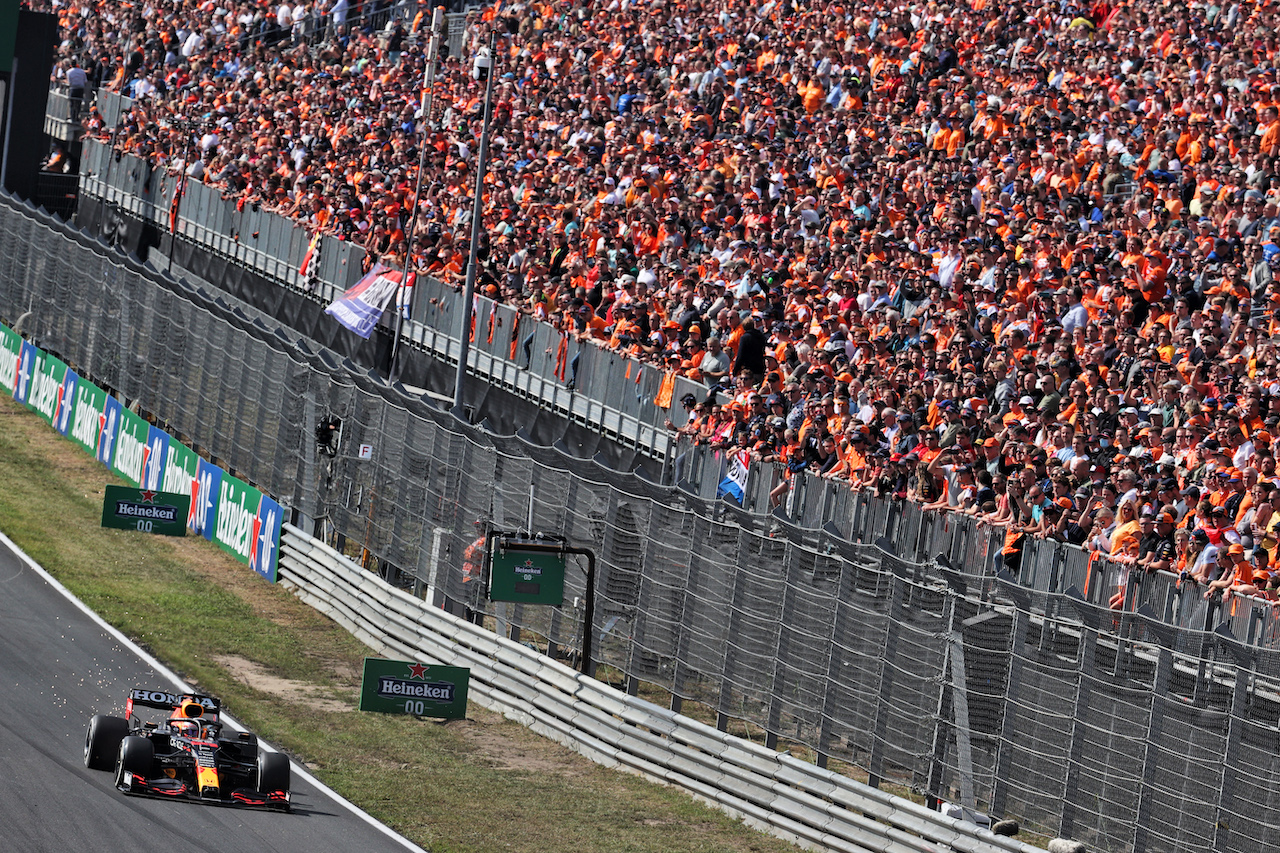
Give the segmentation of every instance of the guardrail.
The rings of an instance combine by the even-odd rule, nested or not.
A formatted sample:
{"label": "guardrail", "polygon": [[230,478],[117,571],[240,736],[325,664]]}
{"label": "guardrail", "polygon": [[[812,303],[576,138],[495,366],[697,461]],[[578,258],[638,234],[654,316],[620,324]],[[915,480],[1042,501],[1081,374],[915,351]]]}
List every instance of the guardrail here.
{"label": "guardrail", "polygon": [[947,816],[798,759],[723,732],[604,685],[522,645],[434,608],[356,566],[337,552],[288,525],[282,532],[279,580],[305,602],[325,614],[377,652],[398,657],[471,669],[470,696],[482,705],[503,714],[605,766],[615,767],[675,786],[759,829],[814,850],[882,850],[886,853],[937,853],[942,850],[1032,852],[1035,848]]}

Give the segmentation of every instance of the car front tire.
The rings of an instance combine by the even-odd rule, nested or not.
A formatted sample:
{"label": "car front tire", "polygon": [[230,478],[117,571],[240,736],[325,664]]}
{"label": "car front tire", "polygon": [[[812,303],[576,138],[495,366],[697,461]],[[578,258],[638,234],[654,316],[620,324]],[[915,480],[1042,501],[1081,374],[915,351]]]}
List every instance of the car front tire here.
{"label": "car front tire", "polygon": [[291,773],[290,762],[286,756],[280,753],[272,753],[260,751],[258,757],[258,781],[257,788],[259,792],[266,793],[278,791],[290,791]]}
{"label": "car front tire", "polygon": [[87,730],[84,751],[84,763],[87,768],[97,770],[111,770],[121,743],[130,730],[128,721],[122,718],[100,714],[92,716]]}
{"label": "car front tire", "polygon": [[135,736],[128,736],[121,741],[116,764],[116,786],[124,785],[125,773],[130,773],[140,776],[145,779],[152,775],[152,767],[154,763],[154,746],[147,738]]}

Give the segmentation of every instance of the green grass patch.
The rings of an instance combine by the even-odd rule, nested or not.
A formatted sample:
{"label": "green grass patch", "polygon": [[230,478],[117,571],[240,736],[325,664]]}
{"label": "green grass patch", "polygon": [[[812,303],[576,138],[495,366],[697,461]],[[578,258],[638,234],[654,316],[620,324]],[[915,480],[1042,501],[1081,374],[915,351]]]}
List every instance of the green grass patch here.
{"label": "green grass patch", "polygon": [[200,538],[168,539],[99,527],[104,485],[116,481],[105,469],[9,398],[0,400],[0,528],[94,610],[199,687],[222,698],[228,710],[268,740],[290,751],[331,787],[433,853],[478,853],[527,849],[531,843],[568,853],[628,853],[794,851],[795,847],[756,832],[677,791],[598,766],[473,704],[466,720],[445,722],[357,712],[355,706],[363,657],[370,652],[339,627]]}

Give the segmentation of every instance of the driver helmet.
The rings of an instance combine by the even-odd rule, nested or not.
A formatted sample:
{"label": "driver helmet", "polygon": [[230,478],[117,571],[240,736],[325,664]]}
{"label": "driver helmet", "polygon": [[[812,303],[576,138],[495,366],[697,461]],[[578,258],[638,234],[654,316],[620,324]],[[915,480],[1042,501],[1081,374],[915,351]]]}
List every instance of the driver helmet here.
{"label": "driver helmet", "polygon": [[170,727],[173,732],[181,736],[191,738],[197,738],[200,734],[200,727],[198,723],[193,720],[187,719],[174,719],[170,721]]}

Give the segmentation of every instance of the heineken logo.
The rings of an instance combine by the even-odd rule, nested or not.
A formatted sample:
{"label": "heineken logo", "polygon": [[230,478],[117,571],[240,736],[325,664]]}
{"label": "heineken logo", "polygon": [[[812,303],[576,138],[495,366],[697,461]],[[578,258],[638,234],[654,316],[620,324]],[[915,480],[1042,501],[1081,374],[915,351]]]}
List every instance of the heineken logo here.
{"label": "heineken logo", "polygon": [[535,576],[541,576],[543,569],[535,565],[530,559],[526,559],[523,565],[518,565],[515,570],[517,574],[522,574],[525,580],[530,580]]}
{"label": "heineken logo", "polygon": [[187,499],[184,495],[158,492],[151,490],[108,485],[105,490],[102,521],[103,527],[169,535],[184,535],[186,531]]}
{"label": "heineken logo", "polygon": [[377,692],[379,696],[386,698],[412,698],[425,699],[438,702],[453,702],[455,685],[449,682],[421,682],[386,676],[379,678]]}
{"label": "heineken logo", "polygon": [[366,658],[361,686],[360,710],[451,719],[463,718],[466,714],[469,670],[450,666]]}
{"label": "heineken logo", "polygon": [[144,519],[155,521],[174,522],[178,517],[178,507],[149,504],[141,504],[124,501],[116,501],[115,513],[119,517],[124,517]]}

